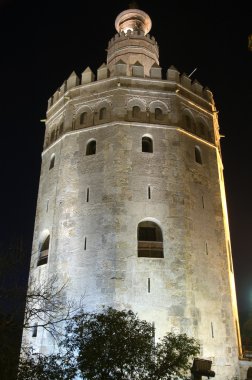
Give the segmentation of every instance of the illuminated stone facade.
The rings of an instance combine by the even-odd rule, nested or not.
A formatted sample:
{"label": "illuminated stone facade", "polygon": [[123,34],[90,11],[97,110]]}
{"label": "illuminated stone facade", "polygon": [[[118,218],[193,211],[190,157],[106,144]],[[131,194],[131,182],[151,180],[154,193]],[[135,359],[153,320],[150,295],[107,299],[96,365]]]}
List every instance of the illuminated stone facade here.
{"label": "illuminated stone facade", "polygon": [[[234,280],[220,146],[220,139],[217,115],[211,92],[171,66],[163,78],[158,59],[158,44],[148,33],[152,23],[145,12],[130,9],[121,13],[116,20],[117,35],[108,44],[108,61],[98,69],[96,79],[88,67],[79,79],[74,72],[49,101],[36,217],[30,275],[30,281],[45,282],[47,278],[56,273],[60,283],[67,283],[66,297],[78,300],[82,295],[87,310],[97,310],[109,305],[121,309],[133,309],[142,318],[155,323],[156,339],[168,331],[188,333],[201,341],[201,358],[212,360],[217,379],[230,379],[238,374],[239,332]],[[41,330],[35,338],[24,332],[23,342],[32,344],[34,349],[45,353],[53,350],[53,343],[47,333]]]}

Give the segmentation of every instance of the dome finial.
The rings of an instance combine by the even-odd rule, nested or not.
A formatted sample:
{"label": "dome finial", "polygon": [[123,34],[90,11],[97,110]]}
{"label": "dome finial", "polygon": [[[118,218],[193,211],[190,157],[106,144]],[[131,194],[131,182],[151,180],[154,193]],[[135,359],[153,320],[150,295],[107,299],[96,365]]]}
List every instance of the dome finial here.
{"label": "dome finial", "polygon": [[[150,30],[152,25],[151,20],[147,13],[137,8],[136,4],[132,2],[129,9],[122,12],[118,15],[115,21],[115,27],[118,33],[125,32],[125,33],[129,30],[133,31],[135,30],[144,32],[145,36]],[[134,8],[130,7],[133,6],[133,4],[134,4]]]}

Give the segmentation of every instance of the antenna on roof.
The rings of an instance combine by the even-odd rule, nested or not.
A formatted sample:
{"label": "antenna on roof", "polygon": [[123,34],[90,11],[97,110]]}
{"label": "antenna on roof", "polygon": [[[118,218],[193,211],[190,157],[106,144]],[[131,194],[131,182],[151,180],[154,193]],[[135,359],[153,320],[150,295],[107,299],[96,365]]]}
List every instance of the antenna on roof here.
{"label": "antenna on roof", "polygon": [[191,77],[193,73],[198,69],[196,68],[190,73],[191,74],[187,76],[190,78]]}

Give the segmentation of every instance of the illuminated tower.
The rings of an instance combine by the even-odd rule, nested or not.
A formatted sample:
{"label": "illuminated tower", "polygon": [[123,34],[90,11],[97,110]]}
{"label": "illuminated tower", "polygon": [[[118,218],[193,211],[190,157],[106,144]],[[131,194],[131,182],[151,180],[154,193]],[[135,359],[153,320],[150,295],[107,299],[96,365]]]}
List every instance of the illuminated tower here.
{"label": "illuminated tower", "polygon": [[[159,60],[159,51],[155,38],[150,36],[151,20],[146,13],[137,9],[129,9],[119,14],[115,22],[117,33],[108,44],[107,61],[98,68],[96,78],[88,67],[79,79],[74,71],[49,101],[32,253],[30,275],[32,281],[43,282],[55,272],[62,284],[67,282],[66,295],[69,299],[77,299],[84,294],[84,304],[88,310],[99,310],[103,305],[123,309],[133,309],[142,318],[155,323],[156,339],[168,331],[183,332],[200,340],[202,358],[213,360],[213,368],[217,379],[230,379],[238,373],[239,333],[233,269],[223,176],[218,120],[211,92],[171,66],[163,78]],[[37,338],[25,333],[22,341],[31,343],[35,349],[46,353],[54,348],[46,331],[38,331]]]}

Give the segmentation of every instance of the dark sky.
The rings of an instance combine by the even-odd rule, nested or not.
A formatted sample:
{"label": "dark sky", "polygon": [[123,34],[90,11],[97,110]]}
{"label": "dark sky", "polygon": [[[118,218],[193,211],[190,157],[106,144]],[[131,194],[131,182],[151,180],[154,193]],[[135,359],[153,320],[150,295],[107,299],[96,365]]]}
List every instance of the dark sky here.
{"label": "dark sky", "polygon": [[[33,1],[0,0],[0,58],[1,88],[0,115],[1,139],[0,159],[1,171],[1,196],[2,210],[0,222],[1,240],[5,242],[22,235],[30,248],[32,240],[44,131],[44,124],[39,121],[45,117],[48,99],[70,74],[74,69],[78,75],[89,65],[94,72],[106,59],[106,51],[108,40],[115,34],[114,21],[118,13],[128,8],[128,1],[111,0],[100,2],[73,0],[67,2],[55,0]],[[190,2],[155,0],[142,0],[137,4],[150,15],[153,25],[150,34],[155,36],[160,48],[160,62],[164,76],[169,65],[175,65],[181,73],[189,74],[197,68],[192,78],[197,80],[213,92],[219,115],[220,130],[222,135],[222,148],[226,188],[239,309],[240,313],[252,309],[251,242],[250,244],[252,205],[251,143],[250,139],[252,123],[252,53],[248,49],[248,36],[252,31],[252,11],[241,2],[230,3],[225,9],[219,9],[220,2]]]}

